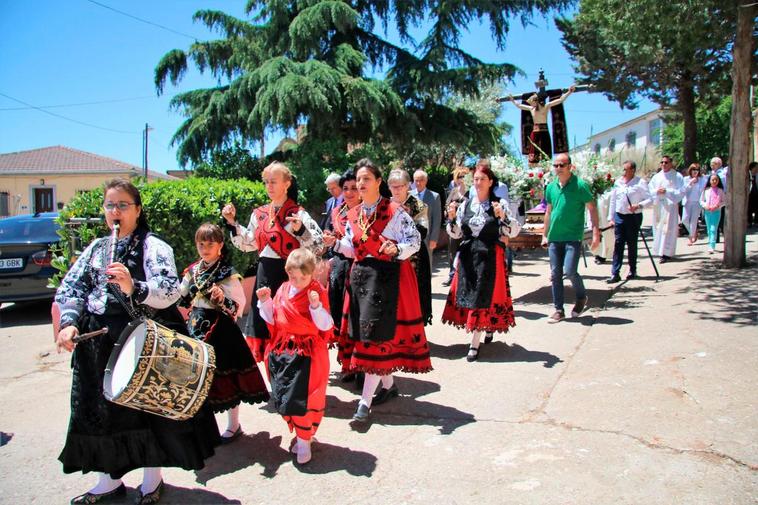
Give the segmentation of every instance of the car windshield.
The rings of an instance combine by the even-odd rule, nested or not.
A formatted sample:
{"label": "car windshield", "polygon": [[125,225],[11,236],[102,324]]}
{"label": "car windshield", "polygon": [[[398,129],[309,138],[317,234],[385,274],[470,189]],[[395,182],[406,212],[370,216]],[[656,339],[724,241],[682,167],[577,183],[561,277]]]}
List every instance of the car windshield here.
{"label": "car windshield", "polygon": [[27,241],[37,239],[43,240],[56,236],[56,232],[57,226],[53,219],[47,218],[36,218],[31,216],[27,218],[18,218],[0,219],[0,241],[7,242],[13,240],[20,240]]}

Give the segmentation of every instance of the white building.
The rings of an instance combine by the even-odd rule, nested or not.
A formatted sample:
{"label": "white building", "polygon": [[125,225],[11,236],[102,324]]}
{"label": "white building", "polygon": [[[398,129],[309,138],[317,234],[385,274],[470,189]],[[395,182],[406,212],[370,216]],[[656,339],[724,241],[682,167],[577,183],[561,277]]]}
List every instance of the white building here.
{"label": "white building", "polygon": [[664,111],[656,109],[603,131],[592,134],[587,143],[576,147],[570,151],[572,155],[581,153],[586,154],[594,153],[604,158],[617,158],[619,162],[628,159],[634,160],[638,166],[638,173],[650,173],[658,167],[659,149],[662,142],[664,125],[663,118]]}

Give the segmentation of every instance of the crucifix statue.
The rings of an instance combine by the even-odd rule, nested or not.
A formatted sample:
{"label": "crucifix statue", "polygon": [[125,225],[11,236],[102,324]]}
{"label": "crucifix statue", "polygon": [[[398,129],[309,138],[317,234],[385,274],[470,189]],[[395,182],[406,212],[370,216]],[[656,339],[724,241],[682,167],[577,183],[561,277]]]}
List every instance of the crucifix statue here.
{"label": "crucifix statue", "polygon": [[[565,114],[562,104],[572,92],[589,90],[590,86],[586,85],[577,86],[573,85],[566,89],[545,89],[549,82],[545,79],[544,70],[539,70],[539,78],[535,83],[538,91],[497,98],[498,102],[512,101],[521,111],[522,153],[528,156],[528,162],[530,166],[535,166],[543,159],[550,159],[554,153],[568,152],[569,148]],[[547,123],[548,111],[551,111],[553,135],[552,144]]]}

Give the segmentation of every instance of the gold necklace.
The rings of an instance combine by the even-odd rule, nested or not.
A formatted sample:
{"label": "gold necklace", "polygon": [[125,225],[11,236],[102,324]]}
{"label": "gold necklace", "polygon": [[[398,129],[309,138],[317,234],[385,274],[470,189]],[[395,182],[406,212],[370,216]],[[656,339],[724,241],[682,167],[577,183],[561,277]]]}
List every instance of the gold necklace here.
{"label": "gold necklace", "polygon": [[365,243],[368,239],[368,235],[367,231],[373,224],[376,220],[377,215],[376,208],[369,219],[365,215],[365,207],[362,207],[358,217],[358,227],[362,230],[362,234],[360,240]]}
{"label": "gold necklace", "polygon": [[273,203],[270,203],[269,206],[268,212],[269,222],[269,226],[270,228],[274,226],[275,222],[275,220],[283,206],[278,209],[279,210],[274,210],[275,208]]}
{"label": "gold necklace", "polygon": [[199,282],[199,276],[209,271],[210,265],[200,272],[202,263],[195,269],[193,269],[192,274],[193,280],[199,292],[201,292],[216,271],[219,267],[221,262],[219,257],[215,263],[212,270],[209,272],[207,277],[202,281],[204,282]]}

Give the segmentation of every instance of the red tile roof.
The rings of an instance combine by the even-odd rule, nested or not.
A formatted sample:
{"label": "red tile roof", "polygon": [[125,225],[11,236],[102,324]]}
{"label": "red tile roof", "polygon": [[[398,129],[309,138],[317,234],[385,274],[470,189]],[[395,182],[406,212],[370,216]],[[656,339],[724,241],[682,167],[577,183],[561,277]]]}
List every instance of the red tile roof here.
{"label": "red tile roof", "polygon": [[[52,174],[57,173],[67,174],[86,173],[120,173],[132,175],[142,175],[143,169],[139,167],[107,157],[63,146],[53,146],[30,150],[0,154],[0,175]],[[165,179],[174,179],[174,177],[149,170],[150,177]]]}

